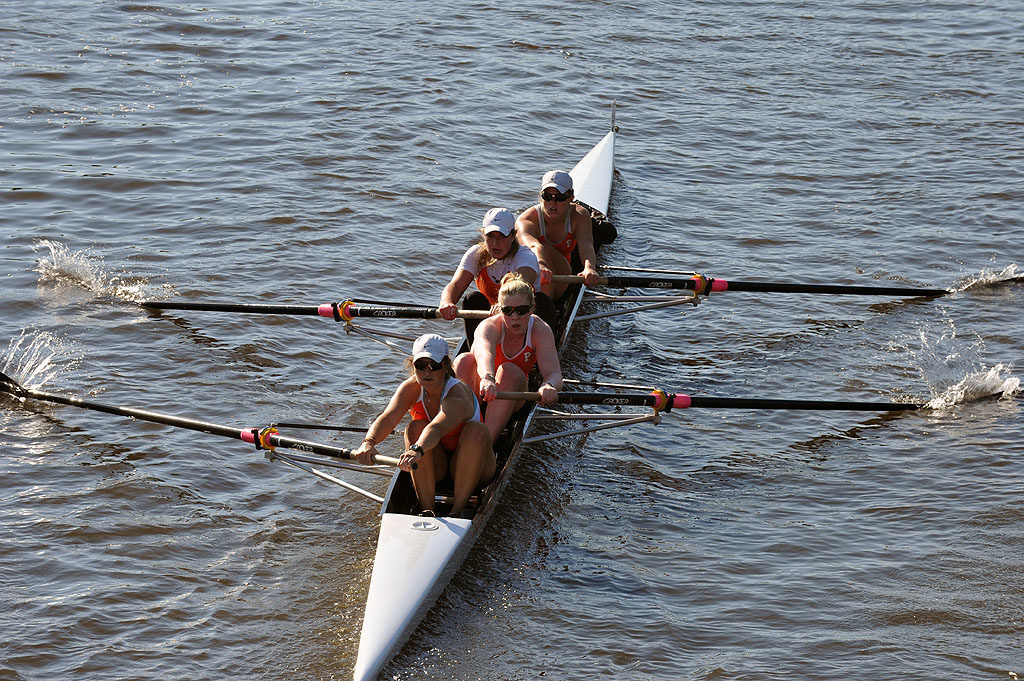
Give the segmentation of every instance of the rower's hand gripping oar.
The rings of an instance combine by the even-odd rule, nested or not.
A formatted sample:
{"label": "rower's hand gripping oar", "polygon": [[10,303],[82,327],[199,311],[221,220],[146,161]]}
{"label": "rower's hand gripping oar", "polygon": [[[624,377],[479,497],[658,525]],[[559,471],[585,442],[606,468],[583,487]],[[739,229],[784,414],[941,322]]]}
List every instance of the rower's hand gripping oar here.
{"label": "rower's hand gripping oar", "polygon": [[[733,281],[696,275],[688,278],[682,278],[658,276],[603,276],[598,278],[597,284],[616,287],[631,287],[673,290],[692,290],[698,295],[707,296],[714,292],[755,292],[890,296],[913,297],[934,297],[948,295],[951,291],[944,289],[883,286],[857,286],[822,284],[806,284],[787,282],[757,282]],[[551,280],[557,283],[582,283],[582,275],[553,275]]]}
{"label": "rower's hand gripping oar", "polygon": [[[281,436],[274,427],[256,428],[240,428],[201,421],[134,408],[106,404],[69,396],[60,395],[26,388],[0,371],[0,392],[7,392],[19,398],[39,400],[127,417],[241,440],[254,445],[257,450],[266,450],[271,453],[277,448],[289,449],[347,460],[356,460],[354,450],[320,443]],[[377,455],[374,461],[397,467],[399,458]]]}
{"label": "rower's hand gripping oar", "polygon": [[[910,411],[924,408],[925,404],[882,402],[836,401],[777,399],[702,397],[656,390],[649,393],[559,392],[556,402],[616,406],[649,406],[658,412],[690,408],[710,408],[853,411]],[[536,392],[497,392],[497,399],[540,401],[540,394]]]}
{"label": "rower's hand gripping oar", "polygon": [[[415,306],[374,306],[360,305],[351,300],[328,303],[312,306],[303,306],[276,304],[249,304],[233,303],[189,302],[170,300],[172,301],[144,301],[139,305],[152,310],[185,310],[256,314],[299,315],[324,317],[333,319],[338,322],[351,322],[355,317],[418,319],[442,319],[440,312],[437,308]],[[488,310],[461,310],[456,313],[457,317],[469,319],[484,319],[491,315]]]}

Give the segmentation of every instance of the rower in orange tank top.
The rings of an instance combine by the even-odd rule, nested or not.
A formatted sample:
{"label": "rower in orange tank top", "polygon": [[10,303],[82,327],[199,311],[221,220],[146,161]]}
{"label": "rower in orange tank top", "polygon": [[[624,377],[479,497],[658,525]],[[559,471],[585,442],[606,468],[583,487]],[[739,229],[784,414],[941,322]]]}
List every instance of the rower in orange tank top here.
{"label": "rower in orange tank top", "polygon": [[[443,435],[440,441],[441,446],[450,452],[455,450],[458,445],[460,436],[466,423],[473,421],[481,421],[481,414],[479,402],[475,400],[475,411],[472,417],[462,422],[452,430]],[[419,398],[411,407],[408,412],[412,420],[431,421],[436,414],[430,414],[425,404],[425,397],[422,387]],[[452,387],[460,383],[457,378],[449,377],[446,382],[441,397],[442,402]]]}
{"label": "rower in orange tank top", "polygon": [[539,225],[540,235],[544,243],[549,245],[563,255],[567,261],[571,261],[572,250],[576,247],[577,241],[575,236],[572,231],[571,224],[574,211],[567,211],[564,225],[565,235],[560,241],[554,242],[549,239],[545,225],[543,207],[538,204],[537,211],[537,216]]}
{"label": "rower in orange tank top", "polygon": [[486,405],[484,421],[493,441],[497,440],[512,414],[522,406],[523,402],[496,398],[498,392],[522,392],[529,389],[529,373],[536,366],[543,381],[538,389],[541,403],[546,404],[555,400],[562,383],[560,367],[552,329],[540,316],[533,314],[535,300],[532,287],[515,273],[504,276],[498,298],[499,313],[480,322],[471,350],[461,354],[454,360],[456,375],[482,397]]}
{"label": "rower in orange tank top", "polygon": [[504,364],[510,362],[519,367],[525,375],[529,376],[530,372],[537,363],[537,356],[536,351],[532,344],[532,338],[535,316],[530,315],[526,335],[522,348],[510,357],[505,353],[505,329],[502,325],[501,337],[496,347],[495,358],[495,371]]}
{"label": "rower in orange tank top", "polygon": [[551,275],[568,275],[573,273],[572,260],[573,250],[578,253],[582,268],[581,274],[586,285],[591,286],[595,285],[599,276],[596,266],[596,253],[593,240],[592,221],[589,212],[582,206],[574,203],[573,180],[570,174],[561,170],[554,170],[544,174],[540,195],[540,203],[525,210],[516,221],[516,230],[520,240],[536,254],[540,266],[542,291],[556,301],[567,288],[567,283],[551,281]]}
{"label": "rower in orange tank top", "polygon": [[473,492],[494,478],[496,462],[488,430],[481,420],[481,409],[473,389],[455,378],[447,341],[436,334],[426,334],[416,339],[408,363],[411,373],[397,388],[387,406],[368,429],[362,443],[352,454],[363,465],[372,464],[377,453],[376,446],[394,431],[406,413],[413,417],[404,432],[405,450],[398,460],[398,467],[411,475],[422,515],[435,515],[435,486],[450,473],[454,484],[451,514],[461,517],[470,512],[467,505]]}

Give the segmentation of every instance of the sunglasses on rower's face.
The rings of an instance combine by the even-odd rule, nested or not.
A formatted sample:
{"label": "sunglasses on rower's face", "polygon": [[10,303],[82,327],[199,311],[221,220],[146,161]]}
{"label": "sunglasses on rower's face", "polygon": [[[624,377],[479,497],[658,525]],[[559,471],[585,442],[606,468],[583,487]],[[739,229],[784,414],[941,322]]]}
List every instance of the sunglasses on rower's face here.
{"label": "sunglasses on rower's face", "polygon": [[569,199],[569,194],[564,194],[549,192],[543,192],[540,196],[544,201],[553,202],[563,202]]}
{"label": "sunglasses on rower's face", "polygon": [[435,362],[428,358],[419,358],[414,363],[415,369],[422,371],[438,371],[443,368],[443,364]]}
{"label": "sunglasses on rower's face", "polygon": [[505,315],[510,316],[514,314],[520,316],[524,316],[530,313],[532,309],[532,305],[526,304],[527,305],[509,306],[501,306],[501,312]]}

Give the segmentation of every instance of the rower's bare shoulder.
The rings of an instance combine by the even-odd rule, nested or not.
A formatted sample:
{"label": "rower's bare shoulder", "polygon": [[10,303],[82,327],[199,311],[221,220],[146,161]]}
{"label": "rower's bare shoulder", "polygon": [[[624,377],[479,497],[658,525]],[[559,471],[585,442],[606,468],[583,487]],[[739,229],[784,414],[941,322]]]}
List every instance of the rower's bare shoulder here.
{"label": "rower's bare shoulder", "polygon": [[539,227],[539,223],[537,215],[537,206],[532,206],[527,209],[517,218],[516,223],[517,230],[521,230],[536,231]]}
{"label": "rower's bare shoulder", "polygon": [[543,342],[545,344],[551,343],[549,344],[554,348],[554,333],[550,325],[541,318],[535,315],[534,320],[534,326],[533,330],[537,341]]}
{"label": "rower's bare shoulder", "polygon": [[471,343],[470,352],[478,355],[479,343],[486,343],[492,346],[495,345],[498,337],[496,324],[500,322],[500,318],[496,315],[485,318],[479,323],[474,333],[473,342]]}
{"label": "rower's bare shoulder", "polygon": [[590,212],[585,208],[578,204],[573,204],[574,211],[573,218],[574,228],[576,225],[590,227],[592,219]]}
{"label": "rower's bare shoulder", "polygon": [[451,388],[445,396],[441,404],[441,409],[447,414],[449,414],[463,421],[467,416],[475,412],[476,400],[471,388],[460,380],[459,383]]}
{"label": "rower's bare shoulder", "polygon": [[408,401],[408,404],[411,406],[419,396],[419,393],[421,388],[415,376],[410,376],[401,383],[397,389],[395,395],[401,401]]}

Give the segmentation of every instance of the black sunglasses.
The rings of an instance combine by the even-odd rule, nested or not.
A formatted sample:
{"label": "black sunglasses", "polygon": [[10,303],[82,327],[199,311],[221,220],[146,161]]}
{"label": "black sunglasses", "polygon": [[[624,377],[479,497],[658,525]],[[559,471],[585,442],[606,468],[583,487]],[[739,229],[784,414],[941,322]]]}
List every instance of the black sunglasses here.
{"label": "black sunglasses", "polygon": [[569,199],[570,195],[569,193],[564,194],[556,193],[548,193],[544,192],[546,193],[541,193],[541,198],[546,201],[552,202],[563,202]]}
{"label": "black sunglasses", "polygon": [[430,370],[431,371],[439,371],[444,367],[443,363],[438,363],[428,358],[423,357],[415,360],[414,365],[415,369],[422,371]]}
{"label": "black sunglasses", "polygon": [[506,315],[510,315],[515,314],[519,316],[524,316],[530,313],[533,306],[528,304],[523,305],[513,306],[501,306],[501,312]]}

